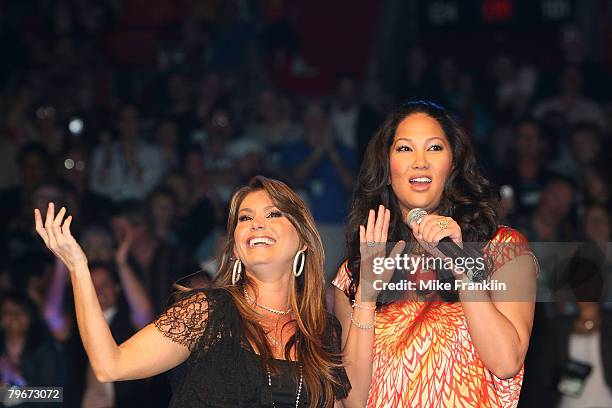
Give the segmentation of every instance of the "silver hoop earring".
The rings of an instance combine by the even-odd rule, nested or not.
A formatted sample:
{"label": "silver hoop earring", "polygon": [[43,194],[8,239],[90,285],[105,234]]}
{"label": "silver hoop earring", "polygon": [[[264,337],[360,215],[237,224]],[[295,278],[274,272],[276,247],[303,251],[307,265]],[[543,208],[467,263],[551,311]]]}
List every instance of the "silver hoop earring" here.
{"label": "silver hoop earring", "polygon": [[236,259],[233,266],[232,279],[232,284],[235,285],[237,284],[241,277],[242,271],[242,264],[240,260]]}
{"label": "silver hoop earring", "polygon": [[[305,260],[305,250],[301,250],[296,253],[296,256],[294,257],[293,268],[293,272],[296,278],[300,276],[301,276],[302,273],[304,268]],[[299,268],[297,267],[298,263],[298,259],[300,263]]]}

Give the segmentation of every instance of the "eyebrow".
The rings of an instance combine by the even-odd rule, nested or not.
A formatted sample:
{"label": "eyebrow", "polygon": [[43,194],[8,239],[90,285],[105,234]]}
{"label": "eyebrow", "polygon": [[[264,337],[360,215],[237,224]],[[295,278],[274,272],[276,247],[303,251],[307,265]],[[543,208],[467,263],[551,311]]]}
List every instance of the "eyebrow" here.
{"label": "eyebrow", "polygon": [[[404,137],[399,137],[394,141],[394,145],[397,141],[404,140],[412,143],[413,142],[412,139]],[[434,136],[427,139],[426,142],[428,142],[435,139],[438,139],[442,141],[445,141],[444,138],[443,138],[439,136]]]}
{"label": "eyebrow", "polygon": [[[239,212],[243,212],[243,211],[252,213],[254,211],[250,208],[244,208],[240,210],[239,211]],[[264,210],[267,210],[272,208],[276,208],[275,204],[270,206],[268,206],[264,207]]]}

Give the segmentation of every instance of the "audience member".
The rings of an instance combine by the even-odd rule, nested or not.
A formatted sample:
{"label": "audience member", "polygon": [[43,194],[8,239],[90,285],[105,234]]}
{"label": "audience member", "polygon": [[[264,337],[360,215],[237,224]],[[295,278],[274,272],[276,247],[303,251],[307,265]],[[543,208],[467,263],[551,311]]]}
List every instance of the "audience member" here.
{"label": "audience member", "polygon": [[118,117],[119,137],[117,141],[105,140],[93,150],[90,178],[90,187],[92,191],[106,196],[117,202],[128,199],[143,199],[161,179],[165,168],[160,148],[150,144],[141,136],[141,124],[138,109],[132,105],[125,105],[121,110]]}

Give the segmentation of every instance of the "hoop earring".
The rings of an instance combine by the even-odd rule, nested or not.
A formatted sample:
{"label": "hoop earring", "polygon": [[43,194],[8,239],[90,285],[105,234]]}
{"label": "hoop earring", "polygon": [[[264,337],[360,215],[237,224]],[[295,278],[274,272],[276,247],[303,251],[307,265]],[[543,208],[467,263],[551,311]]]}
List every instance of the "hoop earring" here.
{"label": "hoop earring", "polygon": [[[305,250],[301,250],[296,253],[296,254],[294,258],[293,267],[293,271],[295,278],[299,277],[302,273],[304,268],[305,260]],[[300,263],[299,268],[297,268],[298,261],[299,259]]]}
{"label": "hoop earring", "polygon": [[242,271],[242,264],[240,260],[236,259],[233,266],[232,277],[232,284],[235,285],[237,284],[241,277]]}

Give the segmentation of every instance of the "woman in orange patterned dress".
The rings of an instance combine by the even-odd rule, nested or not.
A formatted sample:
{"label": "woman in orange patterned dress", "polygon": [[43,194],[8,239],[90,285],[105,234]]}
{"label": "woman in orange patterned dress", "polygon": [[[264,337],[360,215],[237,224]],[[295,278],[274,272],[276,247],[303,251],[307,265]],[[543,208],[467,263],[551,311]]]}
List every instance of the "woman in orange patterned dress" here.
{"label": "woman in orange patterned dress", "polygon": [[[343,327],[343,347],[346,367],[353,389],[343,402],[346,407],[513,407],[517,405],[523,378],[523,364],[532,328],[537,264],[524,237],[512,228],[498,225],[495,212],[496,196],[486,179],[480,175],[471,142],[445,109],[431,102],[417,101],[408,103],[389,116],[370,142],[361,168],[348,226],[348,259],[340,267],[334,283],[336,287],[335,311]],[[478,279],[456,267],[445,273],[434,268],[407,275],[414,282],[430,279],[441,282],[460,282],[456,289],[439,288],[431,291],[408,290],[398,297],[396,292],[379,290],[392,274],[395,282],[399,273],[396,267],[376,271],[375,257],[385,257],[386,243],[396,243],[388,256],[393,259],[399,254],[442,256],[436,246],[445,236],[460,246],[465,242],[481,243],[479,250],[488,263],[486,283],[505,282],[507,290],[471,284]],[[408,211],[419,207],[429,212],[420,221],[407,224]]]}

